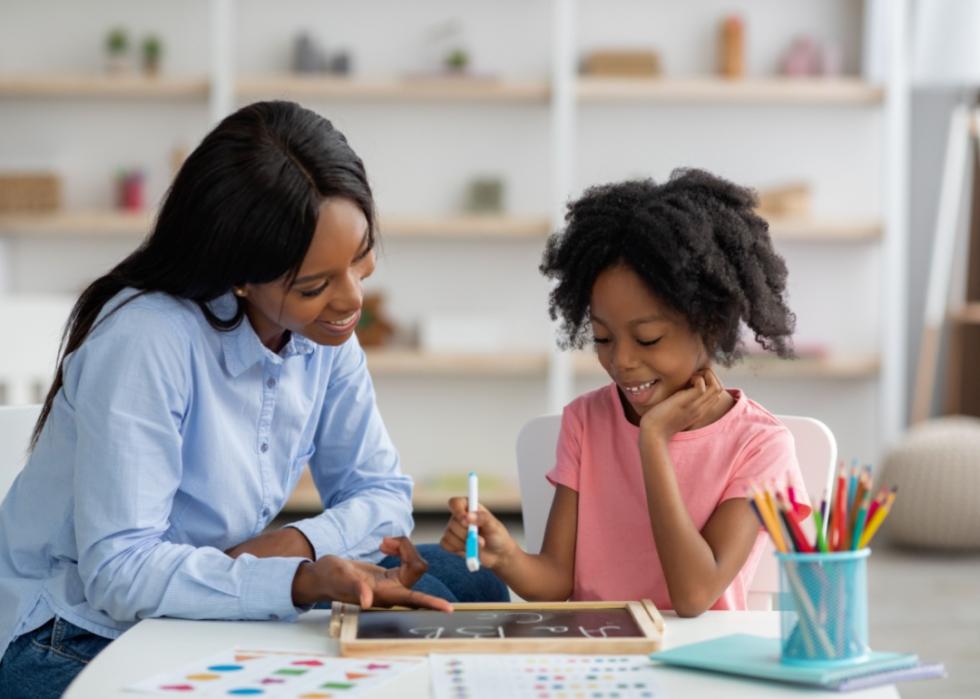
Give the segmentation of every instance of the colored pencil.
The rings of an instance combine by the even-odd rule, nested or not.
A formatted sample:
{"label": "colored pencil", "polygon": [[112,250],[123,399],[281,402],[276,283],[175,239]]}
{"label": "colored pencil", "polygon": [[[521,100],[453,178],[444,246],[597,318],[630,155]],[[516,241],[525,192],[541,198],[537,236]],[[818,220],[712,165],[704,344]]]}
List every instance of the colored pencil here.
{"label": "colored pencil", "polygon": [[799,513],[801,508],[801,504],[797,500],[795,494],[795,490],[791,484],[787,484],[787,493],[788,499],[794,513]]}
{"label": "colored pencil", "polygon": [[828,549],[825,536],[823,530],[823,515],[824,503],[821,503],[821,507],[818,509],[813,511],[813,516],[816,529],[816,541],[818,550],[823,553],[827,553]]}
{"label": "colored pencil", "polygon": [[863,534],[867,520],[867,515],[870,504],[871,489],[866,489],[862,496],[862,501],[858,509],[854,524],[850,548],[857,551],[860,539]]}
{"label": "colored pencil", "polygon": [[835,493],[833,513],[834,532],[832,546],[832,551],[838,551],[843,550],[846,532],[845,526],[846,496],[846,480],[845,471],[842,465],[837,481],[837,492]]}
{"label": "colored pencil", "polygon": [[752,485],[753,497],[750,501],[753,509],[772,539],[777,550],[783,553],[787,552],[786,547],[779,530],[777,522],[774,521],[772,514],[765,502],[757,486],[753,483]]}
{"label": "colored pencil", "polygon": [[870,504],[867,520],[870,520],[874,515],[876,511],[883,503],[887,497],[889,491],[885,488],[882,488],[879,492],[874,501]]}
{"label": "colored pencil", "polygon": [[785,536],[778,508],[776,506],[770,490],[764,487],[762,490],[763,498],[768,511],[771,512],[773,521],[783,543],[783,550],[791,553],[792,549],[791,541]]}
{"label": "colored pencil", "polygon": [[895,499],[897,489],[893,488],[882,505],[876,511],[864,530],[859,541],[859,548],[864,548],[868,546],[884,520],[887,516]]}
{"label": "colored pencil", "polygon": [[853,501],[850,506],[850,510],[848,514],[848,530],[849,534],[848,545],[854,538],[855,525],[859,510],[864,501],[865,492],[870,488],[870,477],[866,471],[861,471],[858,477],[858,482]]}
{"label": "colored pencil", "polygon": [[777,492],[777,501],[782,509],[786,524],[792,538],[796,544],[797,551],[804,553],[813,553],[815,548],[808,542],[807,538],[799,525],[796,514],[790,505],[782,495]]}

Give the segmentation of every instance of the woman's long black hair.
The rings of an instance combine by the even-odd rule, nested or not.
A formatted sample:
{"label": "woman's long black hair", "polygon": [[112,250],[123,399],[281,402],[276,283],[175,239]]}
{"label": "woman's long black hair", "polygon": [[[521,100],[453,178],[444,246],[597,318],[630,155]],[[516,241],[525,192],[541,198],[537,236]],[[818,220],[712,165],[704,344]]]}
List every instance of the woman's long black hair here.
{"label": "woman's long black hair", "polygon": [[225,118],[190,155],[177,174],[161,208],[153,231],[138,249],[83,291],[70,314],[61,342],[56,373],[31,438],[35,445],[63,381],[63,358],[78,348],[90,333],[105,303],[126,287],[145,292],[163,292],[196,302],[213,328],[226,331],[239,325],[246,309],[240,299],[235,315],[227,319],[217,318],[206,304],[238,285],[295,277],[311,242],[323,199],[336,196],[351,199],[368,219],[368,246],[376,242],[373,198],[362,161],[334,125],[316,113],[291,102],[273,101],[250,104]]}

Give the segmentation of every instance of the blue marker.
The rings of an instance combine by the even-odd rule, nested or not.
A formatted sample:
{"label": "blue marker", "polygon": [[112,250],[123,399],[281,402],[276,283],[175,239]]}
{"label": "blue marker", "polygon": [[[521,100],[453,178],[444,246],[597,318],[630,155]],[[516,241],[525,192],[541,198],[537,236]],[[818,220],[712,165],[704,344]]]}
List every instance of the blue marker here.
{"label": "blue marker", "polygon": [[[466,563],[467,569],[471,572],[476,572],[480,569],[478,535],[478,526],[474,523],[469,523],[466,541]],[[468,478],[468,513],[476,513],[478,508],[478,479],[476,473],[471,471]]]}

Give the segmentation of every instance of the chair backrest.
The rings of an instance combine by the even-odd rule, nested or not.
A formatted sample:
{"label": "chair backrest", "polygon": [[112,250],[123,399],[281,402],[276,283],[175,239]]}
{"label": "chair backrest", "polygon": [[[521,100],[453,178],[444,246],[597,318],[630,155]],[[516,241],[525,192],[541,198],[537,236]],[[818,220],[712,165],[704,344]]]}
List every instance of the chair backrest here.
{"label": "chair backrest", "polygon": [[2,294],[0,298],[0,327],[17,329],[5,336],[0,346],[0,404],[23,405],[34,403],[42,400],[53,378],[62,331],[75,301],[75,295],[59,294]]}
{"label": "chair backrest", "polygon": [[[781,415],[780,419],[793,435],[798,462],[810,502],[813,507],[819,507],[819,500],[822,495],[831,491],[837,454],[837,445],[833,434],[823,422],[810,417]],[[771,609],[778,594],[779,583],[778,568],[773,552],[773,546],[768,538],[749,591],[748,604],[750,609]],[[808,522],[806,526],[809,536],[813,534]]]}
{"label": "chair backrest", "polygon": [[[556,449],[561,419],[559,415],[547,415],[530,420],[519,433],[516,446],[526,550],[532,553],[540,551],[554,490],[543,476],[554,466]],[[778,416],[793,435],[797,457],[810,501],[816,506],[821,493],[830,491],[837,454],[836,440],[825,424],[813,418],[797,416]],[[749,607],[755,609],[769,609],[778,590],[778,572],[769,542],[749,591]]]}
{"label": "chair backrest", "polygon": [[39,404],[27,406],[0,406],[0,502],[3,499],[26,460],[31,432],[42,408]]}
{"label": "chair backrest", "polygon": [[554,490],[545,477],[545,473],[555,465],[556,449],[561,422],[561,415],[546,415],[530,420],[520,431],[517,438],[517,460],[526,550],[531,553],[538,553],[541,547]]}

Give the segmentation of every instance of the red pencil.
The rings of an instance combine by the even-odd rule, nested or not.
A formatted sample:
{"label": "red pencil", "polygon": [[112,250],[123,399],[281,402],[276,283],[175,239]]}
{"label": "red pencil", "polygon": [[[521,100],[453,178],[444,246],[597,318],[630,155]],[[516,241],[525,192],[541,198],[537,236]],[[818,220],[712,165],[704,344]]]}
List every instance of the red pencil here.
{"label": "red pencil", "polygon": [[796,547],[799,552],[806,553],[813,553],[814,549],[807,539],[799,524],[796,513],[787,501],[781,494],[777,492],[777,501],[784,514],[787,525],[791,535],[796,543]]}
{"label": "red pencil", "polygon": [[846,523],[845,519],[846,515],[847,482],[844,467],[842,466],[837,479],[837,492],[835,493],[834,518],[835,529],[834,534],[834,542],[833,547],[835,551],[843,550],[846,539]]}
{"label": "red pencil", "polygon": [[794,488],[791,484],[787,484],[787,494],[791,509],[794,514],[798,514],[801,508],[801,504],[797,501]]}
{"label": "red pencil", "polygon": [[876,510],[883,504],[887,497],[889,492],[886,488],[882,488],[879,493],[869,507],[866,521],[870,521],[871,518]]}

